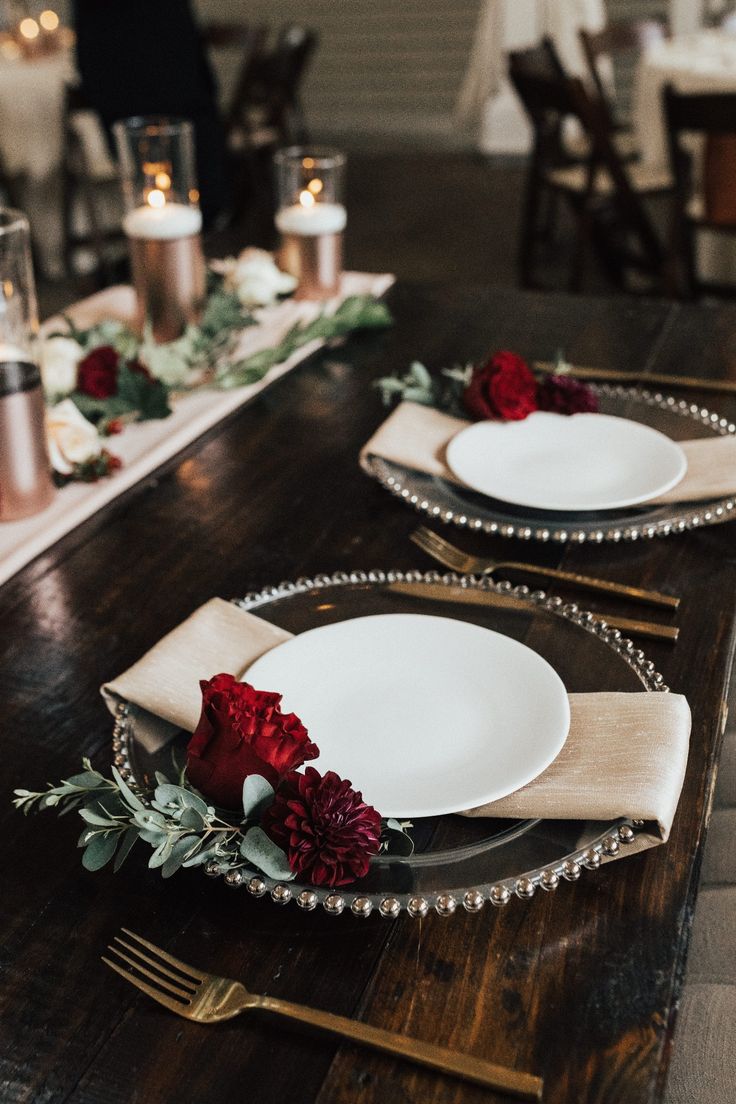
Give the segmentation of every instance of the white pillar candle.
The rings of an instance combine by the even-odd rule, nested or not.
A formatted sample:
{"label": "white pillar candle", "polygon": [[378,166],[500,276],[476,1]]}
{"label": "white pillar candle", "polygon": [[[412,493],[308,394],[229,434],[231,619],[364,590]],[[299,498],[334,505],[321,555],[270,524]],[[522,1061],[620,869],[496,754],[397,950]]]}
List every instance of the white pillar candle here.
{"label": "white pillar candle", "polygon": [[123,222],[123,230],[129,237],[136,238],[163,240],[172,240],[185,237],[190,237],[199,233],[202,226],[202,217],[199,209],[179,203],[171,202],[158,207],[142,206],[129,211],[125,216]]}
{"label": "white pillar candle", "polygon": [[334,234],[342,232],[346,226],[347,216],[346,209],[342,204],[329,202],[317,203],[310,206],[305,206],[299,203],[283,208],[276,213],[275,222],[278,231],[284,235],[318,236],[324,234]]}

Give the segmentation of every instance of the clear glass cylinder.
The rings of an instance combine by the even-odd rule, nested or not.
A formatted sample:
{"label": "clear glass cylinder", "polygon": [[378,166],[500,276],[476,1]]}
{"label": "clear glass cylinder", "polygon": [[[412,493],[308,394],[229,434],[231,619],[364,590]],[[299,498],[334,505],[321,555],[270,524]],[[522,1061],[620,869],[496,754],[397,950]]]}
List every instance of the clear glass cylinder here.
{"label": "clear glass cylinder", "polygon": [[339,292],[342,271],[343,235],[348,216],[343,201],[345,155],[337,150],[321,148],[292,147],[277,151],[275,157],[277,196],[276,227],[281,237],[280,264],[299,281],[297,298],[320,299],[331,297]]}
{"label": "clear glass cylinder", "polygon": [[21,212],[0,208],[0,521],[14,521],[40,511],[50,503],[55,493],[46,443],[45,422],[45,406],[37,357],[38,323],[36,294],[31,255],[29,222]]}
{"label": "clear glass cylinder", "polygon": [[123,228],[129,240],[133,280],[137,294],[139,327],[149,323],[156,341],[170,341],[180,336],[187,324],[197,321],[205,298],[205,266],[201,243],[202,220],[195,171],[194,131],[191,123],[184,120],[137,117],[116,122],[113,127],[118,151],[125,210]]}

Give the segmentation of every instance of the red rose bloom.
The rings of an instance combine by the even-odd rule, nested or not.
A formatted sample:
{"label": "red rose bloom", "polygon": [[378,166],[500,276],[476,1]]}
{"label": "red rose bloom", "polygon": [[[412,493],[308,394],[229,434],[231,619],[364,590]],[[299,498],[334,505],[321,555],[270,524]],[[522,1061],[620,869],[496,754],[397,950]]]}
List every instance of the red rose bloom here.
{"label": "red rose bloom", "polygon": [[484,364],[475,368],[463,396],[463,402],[468,412],[477,420],[522,420],[537,409],[537,385],[533,374],[524,360],[512,352],[502,351],[496,353]]}
{"label": "red rose bloom", "polygon": [[79,364],[77,370],[77,390],[94,398],[105,399],[115,394],[117,390],[117,382],[119,355],[112,346],[100,346],[89,353]]}
{"label": "red rose bloom", "polygon": [[599,407],[597,397],[590,387],[583,383],[568,376],[551,374],[539,386],[538,395],[539,409],[565,415],[571,415],[576,413],[597,412]]}
{"label": "red rose bloom", "polygon": [[369,869],[370,857],[378,853],[382,819],[378,812],[363,801],[361,793],[353,790],[349,781],[343,780],[332,770],[321,776],[315,768],[307,767],[302,775],[293,770],[283,779],[273,803],[263,815],[263,828],[272,840],[287,853],[289,865],[296,875],[305,877],[314,885],[342,886],[366,875]]}
{"label": "red rose bloom", "polygon": [[306,729],[295,714],[283,714],[280,710],[281,695],[257,690],[247,683],[239,682],[231,674],[221,674],[200,683],[203,695],[202,714],[187,749],[187,777],[192,784],[217,805],[232,809],[241,808],[243,781],[253,773],[263,776],[276,788],[282,775],[318,755],[320,751],[309,738]]}

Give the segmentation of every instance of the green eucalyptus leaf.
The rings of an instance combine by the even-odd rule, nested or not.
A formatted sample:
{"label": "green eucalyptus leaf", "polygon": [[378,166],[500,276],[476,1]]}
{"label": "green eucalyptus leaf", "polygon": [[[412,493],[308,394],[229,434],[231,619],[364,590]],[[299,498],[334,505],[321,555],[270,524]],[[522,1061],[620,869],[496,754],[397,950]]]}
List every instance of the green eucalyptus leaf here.
{"label": "green eucalyptus leaf", "polygon": [[171,784],[169,778],[160,771],[156,771],[154,775],[158,785],[166,785]]}
{"label": "green eucalyptus leaf", "polygon": [[149,868],[157,868],[163,865],[171,855],[175,841],[172,837],[167,835],[155,850],[151,856],[148,863]]}
{"label": "green eucalyptus leaf", "polygon": [[132,809],[145,811],[145,805],[135,793],[131,789],[121,775],[117,768],[113,765],[111,769],[113,776],[124,799]]}
{"label": "green eucalyptus leaf", "polygon": [[251,827],[244,836],[240,846],[240,854],[269,877],[281,880],[289,880],[294,878],[294,873],[289,866],[286,854],[272,841],[260,827]]}
{"label": "green eucalyptus leaf", "polygon": [[79,809],[79,814],[86,823],[97,826],[113,827],[115,823],[110,817],[99,812],[92,807],[89,806]]}
{"label": "green eucalyptus leaf", "polygon": [[186,836],[179,839],[173,844],[170,853],[168,857],[162,865],[161,872],[164,878],[171,877],[183,864],[185,858],[192,845],[193,840],[193,836]]}
{"label": "green eucalyptus leaf", "polygon": [[65,781],[69,785],[83,789],[95,789],[100,787],[105,781],[102,775],[95,771],[85,771],[71,777]]}
{"label": "green eucalyptus leaf", "polygon": [[83,867],[89,871],[99,870],[109,862],[115,852],[120,835],[116,832],[103,832],[95,834],[86,846],[82,859]]}
{"label": "green eucalyptus leaf", "polygon": [[118,851],[116,855],[113,869],[115,873],[120,869],[137,839],[139,835],[138,829],[130,827],[123,834]]}
{"label": "green eucalyptus leaf", "polygon": [[196,831],[200,831],[204,829],[206,823],[205,819],[199,811],[193,807],[188,807],[184,809],[179,818],[179,822],[181,826]]}
{"label": "green eucalyptus leaf", "polygon": [[266,806],[273,799],[275,791],[272,785],[262,776],[255,774],[247,777],[243,784],[243,810],[245,819],[257,818]]}

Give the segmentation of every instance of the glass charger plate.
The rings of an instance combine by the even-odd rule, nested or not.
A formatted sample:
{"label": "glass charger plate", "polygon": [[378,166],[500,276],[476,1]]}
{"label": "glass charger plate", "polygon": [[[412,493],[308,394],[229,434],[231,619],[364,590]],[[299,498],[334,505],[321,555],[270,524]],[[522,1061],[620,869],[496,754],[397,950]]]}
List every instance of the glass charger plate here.
{"label": "glass charger plate", "polygon": [[[631,540],[668,535],[695,527],[728,521],[736,515],[736,496],[697,503],[631,507],[627,509],[594,513],[565,513],[527,509],[491,499],[449,483],[436,476],[427,475],[377,457],[367,457],[365,469],[387,489],[420,512],[448,524],[496,535],[531,540],[580,543]],[[602,413],[624,417],[651,426],[677,441],[719,435],[736,434],[736,425],[697,404],[637,388],[598,385],[593,388],[598,396]]]}
{"label": "glass charger plate", "polygon": [[[448,916],[459,906],[476,913],[487,900],[501,906],[513,898],[530,899],[538,889],[555,890],[562,879],[576,881],[583,868],[595,869],[616,856],[635,836],[637,823],[624,818],[608,823],[558,820],[507,820],[450,815],[416,820],[411,831],[416,851],[410,858],[388,854],[375,858],[365,879],[338,890],[248,876],[236,868],[225,873],[226,883],[283,905],[293,900],[307,912],[320,905],[334,916],[346,910],[365,917],[375,910],[390,918],[404,909],[419,918],[431,909]],[[461,619],[501,632],[532,647],[556,669],[570,692],[668,690],[650,660],[629,640],[580,607],[523,586],[452,574],[377,571],[325,576],[285,583],[247,596],[235,604],[293,633],[355,617],[379,613],[419,612]],[[113,754],[123,774],[140,780],[171,768],[172,744],[151,756],[136,739],[136,708],[123,703],[114,722]],[[449,597],[454,587],[483,591],[488,604],[464,605]],[[427,587],[447,588],[448,600],[427,597]],[[204,868],[211,877],[221,875],[216,862]],[[326,689],[339,672],[325,672]],[[177,744],[183,750],[189,737],[182,732]],[[317,762],[322,771],[330,766]]]}

